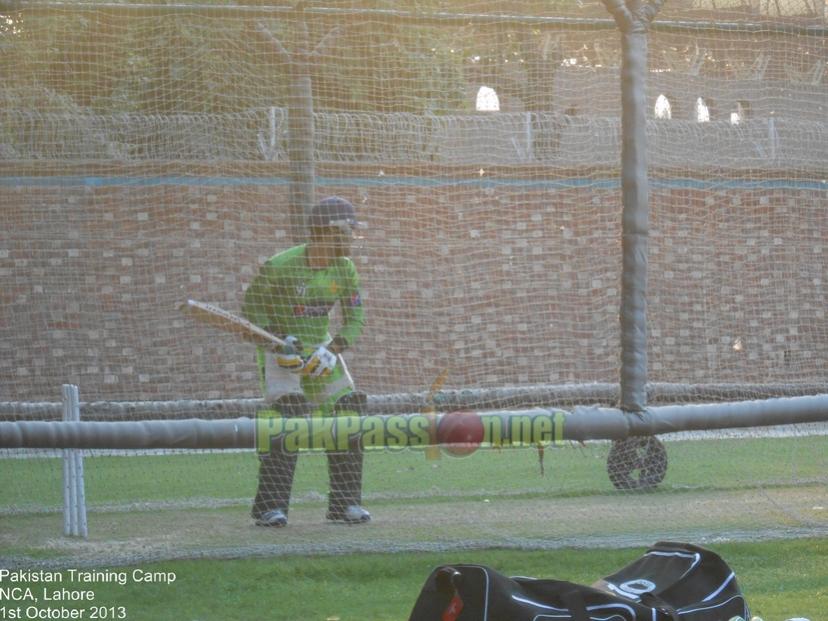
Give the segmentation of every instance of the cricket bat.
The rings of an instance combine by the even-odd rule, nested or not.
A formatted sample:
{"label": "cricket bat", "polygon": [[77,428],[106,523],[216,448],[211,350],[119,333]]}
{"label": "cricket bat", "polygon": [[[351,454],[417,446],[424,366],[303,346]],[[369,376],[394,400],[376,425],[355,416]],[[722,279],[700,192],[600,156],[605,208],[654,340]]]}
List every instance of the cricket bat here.
{"label": "cricket bat", "polygon": [[215,305],[194,300],[188,299],[186,303],[180,305],[179,310],[196,321],[213,327],[224,332],[235,335],[245,341],[259,345],[274,351],[285,345],[284,341],[247,320],[222,309]]}

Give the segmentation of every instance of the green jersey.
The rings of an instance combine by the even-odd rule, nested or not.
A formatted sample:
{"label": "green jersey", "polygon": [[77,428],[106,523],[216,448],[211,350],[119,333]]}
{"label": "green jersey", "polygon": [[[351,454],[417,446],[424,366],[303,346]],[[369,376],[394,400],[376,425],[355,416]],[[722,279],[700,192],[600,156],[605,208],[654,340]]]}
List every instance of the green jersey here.
{"label": "green jersey", "polygon": [[325,269],[313,269],[307,265],[305,244],[283,251],[266,261],[245,293],[242,309],[243,315],[254,324],[279,336],[293,335],[301,340],[307,352],[314,346],[326,343],[332,339],[329,330],[329,314],[338,301],[342,309],[343,323],[339,334],[350,346],[361,333],[364,323],[364,314],[359,288],[359,279],[353,262],[346,257],[336,259]]}

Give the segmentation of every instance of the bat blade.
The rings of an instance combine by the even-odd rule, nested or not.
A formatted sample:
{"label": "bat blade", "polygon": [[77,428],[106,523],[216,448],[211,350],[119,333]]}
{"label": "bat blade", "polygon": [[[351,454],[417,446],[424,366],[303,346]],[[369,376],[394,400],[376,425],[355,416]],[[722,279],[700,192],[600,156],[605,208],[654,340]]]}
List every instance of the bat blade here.
{"label": "bat blade", "polygon": [[215,305],[195,300],[188,299],[186,303],[181,304],[179,310],[186,315],[200,323],[211,326],[226,333],[232,334],[247,342],[262,346],[272,350],[276,350],[285,344],[281,339],[241,317],[233,314]]}

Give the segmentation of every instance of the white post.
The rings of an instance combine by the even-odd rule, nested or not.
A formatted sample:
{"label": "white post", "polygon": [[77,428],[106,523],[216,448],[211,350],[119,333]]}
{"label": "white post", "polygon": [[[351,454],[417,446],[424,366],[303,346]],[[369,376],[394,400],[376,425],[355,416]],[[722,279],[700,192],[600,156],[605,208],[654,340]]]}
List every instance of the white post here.
{"label": "white post", "polygon": [[[64,501],[64,535],[69,536],[79,536],[84,538],[88,537],[83,464],[81,449],[63,449],[63,479]],[[63,421],[71,422],[80,420],[80,404],[78,386],[65,383],[62,387],[63,415]]]}
{"label": "white post", "polygon": [[[71,463],[70,453],[69,449],[63,449],[63,511],[64,535],[71,536],[72,532],[72,513],[70,509],[72,505],[70,491],[72,488]],[[64,408],[63,420],[67,421],[65,403]]]}
{"label": "white post", "polygon": [[77,521],[78,535],[84,539],[88,538],[88,530],[86,506],[84,470],[82,453],[80,449],[76,449],[74,457],[76,462],[76,491]]}

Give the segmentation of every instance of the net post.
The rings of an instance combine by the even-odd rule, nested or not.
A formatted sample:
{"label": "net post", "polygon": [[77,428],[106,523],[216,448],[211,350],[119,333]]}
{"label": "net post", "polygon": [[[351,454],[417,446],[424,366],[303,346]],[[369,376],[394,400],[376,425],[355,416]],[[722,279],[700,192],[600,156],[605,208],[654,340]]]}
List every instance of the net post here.
{"label": "net post", "polygon": [[307,236],[307,220],[315,201],[315,182],[316,178],[314,146],[314,103],[310,68],[311,56],[308,27],[303,11],[300,11],[298,21],[294,30],[295,46],[291,56],[292,74],[288,106],[289,157],[291,170],[291,183],[290,190],[294,242],[304,242]]}
{"label": "net post", "polygon": [[[63,449],[64,535],[87,538],[88,534],[85,494],[83,459],[81,449]],[[63,422],[80,422],[80,403],[78,386],[70,384],[63,384],[62,389]]]}
{"label": "net post", "polygon": [[622,64],[621,69],[622,133],[621,172],[623,210],[622,215],[622,264],[620,320],[621,327],[620,408],[626,412],[641,412],[647,407],[647,329],[646,306],[649,233],[649,186],[647,166],[646,102],[647,43],[649,26],[664,0],[657,0],[643,4],[626,0],[603,0],[607,10],[613,15],[621,33]]}

